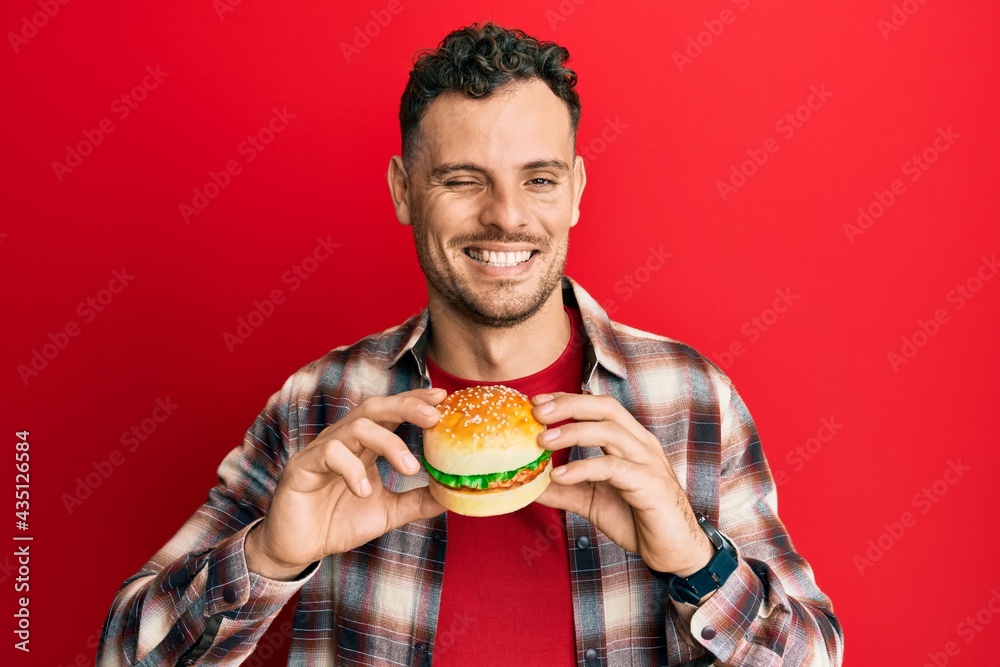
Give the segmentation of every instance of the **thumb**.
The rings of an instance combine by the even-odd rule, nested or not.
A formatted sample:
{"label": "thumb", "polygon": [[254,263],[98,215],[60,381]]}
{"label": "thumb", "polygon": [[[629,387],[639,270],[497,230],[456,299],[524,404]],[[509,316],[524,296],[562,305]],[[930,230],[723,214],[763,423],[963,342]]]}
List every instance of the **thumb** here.
{"label": "thumb", "polygon": [[433,498],[428,487],[424,486],[401,493],[390,493],[386,509],[387,531],[396,529],[418,520],[432,518],[445,512],[446,508]]}
{"label": "thumb", "polygon": [[585,518],[589,516],[590,502],[592,498],[592,491],[579,484],[564,486],[551,482],[535,502],[547,507],[573,512]]}

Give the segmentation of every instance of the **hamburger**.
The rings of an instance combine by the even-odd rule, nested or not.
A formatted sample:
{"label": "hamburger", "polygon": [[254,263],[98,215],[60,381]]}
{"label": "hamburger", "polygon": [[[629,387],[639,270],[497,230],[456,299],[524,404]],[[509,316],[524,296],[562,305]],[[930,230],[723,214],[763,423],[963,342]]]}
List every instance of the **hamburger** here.
{"label": "hamburger", "polygon": [[513,512],[533,502],[549,484],[551,452],[538,446],[537,437],[546,427],[534,418],[530,401],[524,394],[503,385],[470,387],[450,394],[438,407],[443,416],[435,426],[424,430],[423,464],[428,473],[431,495],[450,511],[469,516],[491,516]]}

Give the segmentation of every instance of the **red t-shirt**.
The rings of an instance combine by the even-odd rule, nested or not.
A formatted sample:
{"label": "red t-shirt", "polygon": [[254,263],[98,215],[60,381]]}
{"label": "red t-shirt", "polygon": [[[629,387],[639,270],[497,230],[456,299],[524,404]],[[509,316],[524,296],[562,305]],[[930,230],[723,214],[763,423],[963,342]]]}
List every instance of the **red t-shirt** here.
{"label": "red t-shirt", "polygon": [[[523,509],[502,516],[474,518],[448,512],[446,555],[438,624],[432,661],[436,667],[505,663],[526,666],[576,665],[575,635],[564,511],[533,503]],[[496,382],[471,381],[448,374],[427,358],[432,385],[453,392],[469,386],[503,384],[529,396],[554,392],[580,393],[584,361],[581,318],[578,309],[566,307],[573,328],[569,344],[558,360],[545,369],[527,377]],[[567,463],[569,448],[553,452],[553,466]]]}

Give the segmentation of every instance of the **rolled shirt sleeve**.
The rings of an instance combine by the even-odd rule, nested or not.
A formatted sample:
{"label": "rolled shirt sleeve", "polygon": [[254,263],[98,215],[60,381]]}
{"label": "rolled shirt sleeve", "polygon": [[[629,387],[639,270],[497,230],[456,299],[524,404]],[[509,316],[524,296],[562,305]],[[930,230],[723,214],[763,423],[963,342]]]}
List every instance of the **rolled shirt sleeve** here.
{"label": "rolled shirt sleeve", "polygon": [[718,528],[735,544],[739,557],[738,568],[714,594],[698,606],[672,601],[693,642],[699,643],[725,665],[754,666],[840,666],[843,659],[843,632],[829,599],[817,586],[811,567],[795,550],[786,530],[778,517],[775,485],[754,424],[744,403],[726,377],[720,375],[716,382],[723,410],[722,429],[722,471]]}
{"label": "rolled shirt sleeve", "polygon": [[97,655],[98,666],[201,664],[236,664],[248,656],[277,613],[314,574],[318,564],[311,565],[293,582],[276,581],[248,571],[244,547],[249,530],[262,519],[288,456],[288,429],[289,401],[292,391],[292,377],[281,390],[273,395],[247,432],[243,444],[229,452],[219,467],[219,484],[210,491],[207,499],[163,548],[120,588],[105,622]]}

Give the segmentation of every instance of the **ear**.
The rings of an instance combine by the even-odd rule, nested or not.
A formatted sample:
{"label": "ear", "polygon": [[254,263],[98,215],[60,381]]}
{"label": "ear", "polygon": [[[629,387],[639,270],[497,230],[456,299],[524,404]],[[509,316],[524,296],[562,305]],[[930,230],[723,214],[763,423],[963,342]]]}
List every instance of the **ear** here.
{"label": "ear", "polygon": [[408,175],[403,165],[401,156],[397,155],[391,158],[387,174],[387,179],[397,218],[402,225],[411,225],[409,196],[410,192]]}
{"label": "ear", "polygon": [[573,198],[574,196],[571,227],[578,223],[580,215],[579,207],[583,192],[586,185],[586,173],[582,155],[576,155],[574,162],[574,189]]}

